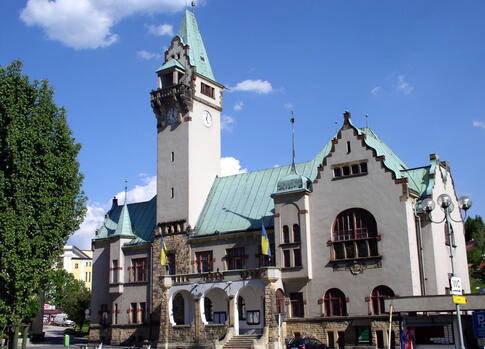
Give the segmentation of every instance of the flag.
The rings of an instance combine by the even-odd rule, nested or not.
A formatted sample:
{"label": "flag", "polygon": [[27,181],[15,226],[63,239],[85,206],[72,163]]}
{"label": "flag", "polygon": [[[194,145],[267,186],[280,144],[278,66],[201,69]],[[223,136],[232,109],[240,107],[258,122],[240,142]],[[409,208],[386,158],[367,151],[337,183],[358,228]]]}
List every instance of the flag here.
{"label": "flag", "polygon": [[163,238],[163,236],[161,236],[160,239],[160,257],[161,265],[166,265],[167,263],[167,248]]}
{"label": "flag", "polygon": [[262,222],[262,226],[261,245],[261,250],[263,255],[271,256],[271,253],[269,239],[267,235],[266,230],[264,224],[264,222]]}

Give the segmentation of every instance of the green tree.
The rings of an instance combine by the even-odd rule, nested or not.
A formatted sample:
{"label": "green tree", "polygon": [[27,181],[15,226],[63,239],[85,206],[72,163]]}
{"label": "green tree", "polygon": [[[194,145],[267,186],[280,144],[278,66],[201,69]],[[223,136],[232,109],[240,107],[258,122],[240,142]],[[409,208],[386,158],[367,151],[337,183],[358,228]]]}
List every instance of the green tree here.
{"label": "green tree", "polygon": [[485,229],[485,224],[482,219],[481,216],[477,215],[474,217],[476,218],[468,217],[465,223],[465,238],[467,242],[473,239],[475,239],[476,235],[476,233],[480,231],[481,229]]}
{"label": "green tree", "polygon": [[81,290],[71,293],[63,299],[62,310],[68,315],[69,319],[73,320],[79,327],[79,331],[81,332],[86,319],[85,318],[85,311],[90,308],[90,301],[91,295],[89,291],[84,287]]}
{"label": "green tree", "polygon": [[68,315],[69,319],[74,321],[79,327],[81,332],[85,319],[85,310],[90,308],[90,293],[85,286],[83,282],[74,278],[74,276],[63,269],[54,269],[49,271],[47,275],[48,279],[45,301],[59,308]]}
{"label": "green tree", "polygon": [[22,74],[22,62],[16,61],[5,67],[0,66],[0,320],[4,325],[17,326],[21,323],[31,320],[32,314],[28,305],[43,289],[42,281],[45,273],[51,268],[70,234],[78,228],[84,216],[86,199],[81,189],[83,176],[80,172],[77,157],[81,146],[76,143],[66,122],[66,110],[55,105],[53,98],[53,91],[46,80],[30,82],[29,77]]}

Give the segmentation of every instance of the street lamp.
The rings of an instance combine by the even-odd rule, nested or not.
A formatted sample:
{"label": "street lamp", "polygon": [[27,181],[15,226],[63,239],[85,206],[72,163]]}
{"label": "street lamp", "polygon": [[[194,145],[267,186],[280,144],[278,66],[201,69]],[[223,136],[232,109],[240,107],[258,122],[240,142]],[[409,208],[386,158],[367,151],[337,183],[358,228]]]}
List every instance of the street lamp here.
{"label": "street lamp", "polygon": [[[465,221],[461,219],[456,220],[451,217],[451,212],[453,212],[454,208],[451,197],[447,194],[440,194],[436,200],[438,205],[444,211],[444,218],[440,221],[432,221],[431,214],[435,207],[434,201],[430,198],[424,199],[421,204],[429,219],[433,223],[441,223],[446,222],[448,235],[450,256],[452,272],[451,277],[455,277],[454,256],[453,245],[452,229],[449,221],[460,223]],[[459,337],[459,349],[465,349],[462,330],[461,319],[460,304],[455,304],[456,309]],[[472,200],[466,196],[462,196],[458,201],[459,209],[465,211],[465,218],[467,210],[472,206]]]}

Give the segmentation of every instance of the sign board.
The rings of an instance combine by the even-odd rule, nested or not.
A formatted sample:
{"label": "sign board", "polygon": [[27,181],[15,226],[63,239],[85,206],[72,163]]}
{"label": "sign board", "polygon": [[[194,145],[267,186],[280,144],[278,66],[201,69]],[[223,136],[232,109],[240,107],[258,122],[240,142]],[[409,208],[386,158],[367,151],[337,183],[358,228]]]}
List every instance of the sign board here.
{"label": "sign board", "polygon": [[453,303],[458,304],[467,304],[467,300],[465,296],[452,295],[453,299]]}
{"label": "sign board", "polygon": [[451,289],[451,294],[454,295],[462,295],[462,285],[461,278],[457,277],[451,277],[450,281]]}
{"label": "sign board", "polygon": [[485,338],[485,311],[482,311],[478,312],[473,312],[472,314],[473,326],[475,337],[480,338]]}

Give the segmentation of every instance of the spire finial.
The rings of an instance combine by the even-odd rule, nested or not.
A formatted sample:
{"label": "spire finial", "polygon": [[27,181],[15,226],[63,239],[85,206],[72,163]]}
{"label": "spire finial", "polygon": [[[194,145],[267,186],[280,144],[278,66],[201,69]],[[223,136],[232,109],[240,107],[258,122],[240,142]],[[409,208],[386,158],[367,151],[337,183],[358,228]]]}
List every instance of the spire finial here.
{"label": "spire finial", "polygon": [[368,128],[368,114],[365,114],[365,127]]}
{"label": "spire finial", "polygon": [[294,126],[295,120],[294,116],[294,112],[293,110],[289,112],[292,116],[290,120],[292,129],[292,165],[291,170],[296,173],[295,158],[295,149],[294,130]]}
{"label": "spire finial", "polygon": [[128,180],[126,179],[123,181],[125,182],[125,186],[124,188],[125,192],[124,205],[126,205],[127,201],[127,186]]}

